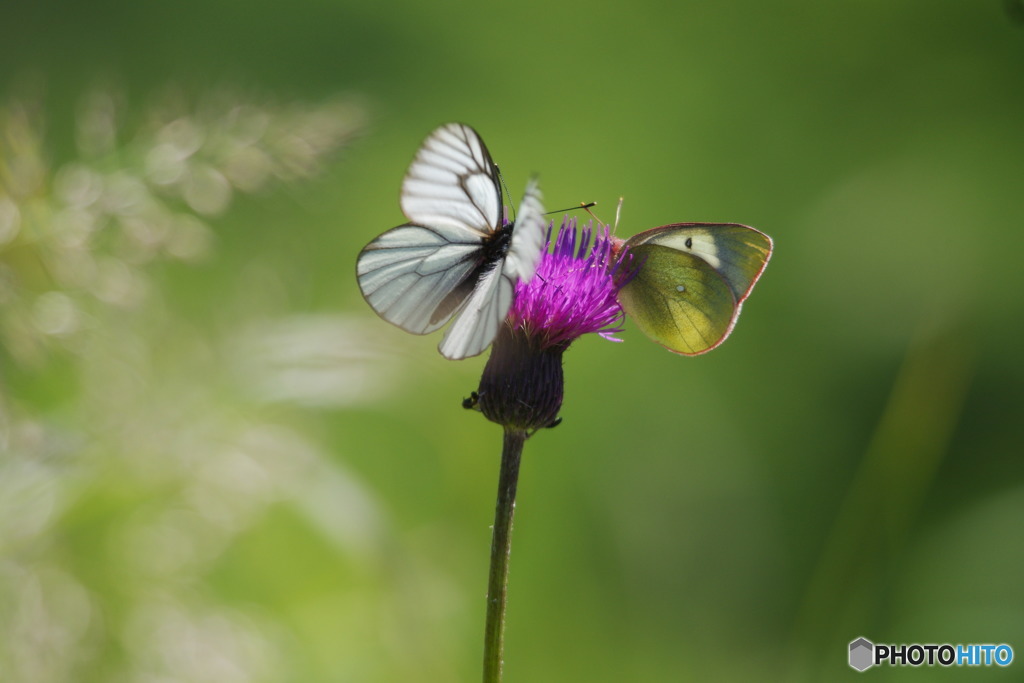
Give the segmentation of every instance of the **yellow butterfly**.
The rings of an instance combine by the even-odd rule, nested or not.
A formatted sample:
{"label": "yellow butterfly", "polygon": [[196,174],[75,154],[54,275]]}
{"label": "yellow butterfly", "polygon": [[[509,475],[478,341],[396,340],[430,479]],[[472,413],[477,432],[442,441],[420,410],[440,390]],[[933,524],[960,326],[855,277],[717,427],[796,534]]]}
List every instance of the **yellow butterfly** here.
{"label": "yellow butterfly", "polygon": [[773,247],[771,238],[755,229],[744,225],[727,223],[681,223],[652,228],[617,244],[619,250],[627,246],[635,273],[619,293],[619,302],[626,313],[649,338],[677,354],[698,355],[716,348],[728,337],[736,322],[742,305],[768,263]]}

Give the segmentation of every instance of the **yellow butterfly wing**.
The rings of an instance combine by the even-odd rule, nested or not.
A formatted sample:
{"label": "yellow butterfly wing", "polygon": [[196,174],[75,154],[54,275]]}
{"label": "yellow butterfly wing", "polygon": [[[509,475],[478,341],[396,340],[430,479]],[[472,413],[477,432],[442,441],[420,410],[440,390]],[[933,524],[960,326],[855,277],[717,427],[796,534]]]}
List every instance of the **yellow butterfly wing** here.
{"label": "yellow butterfly wing", "polygon": [[663,226],[636,235],[626,242],[636,271],[632,279],[620,290],[619,301],[625,311],[648,337],[674,352],[686,355],[698,355],[714,349],[726,339],[734,326],[742,304],[763,271],[771,255],[773,244],[768,236],[750,227],[737,224],[706,224],[688,223]]}

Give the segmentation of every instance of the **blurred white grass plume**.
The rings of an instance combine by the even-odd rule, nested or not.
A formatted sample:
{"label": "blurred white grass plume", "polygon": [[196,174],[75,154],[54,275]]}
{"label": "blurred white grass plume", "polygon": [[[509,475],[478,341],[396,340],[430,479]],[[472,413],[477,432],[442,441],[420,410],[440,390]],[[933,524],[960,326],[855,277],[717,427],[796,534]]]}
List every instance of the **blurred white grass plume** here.
{"label": "blurred white grass plume", "polygon": [[354,315],[305,314],[258,322],[245,329],[234,342],[229,356],[234,360],[238,382],[257,400],[269,402],[288,402],[307,407],[336,408],[376,400],[389,394],[399,380],[402,369],[394,359],[400,355],[379,332],[375,319]]}
{"label": "blurred white grass plume", "polygon": [[147,279],[142,267],[158,260],[199,261],[208,255],[214,243],[209,221],[227,210],[236,195],[265,191],[277,183],[306,180],[321,172],[332,155],[352,141],[365,124],[360,104],[348,98],[319,104],[277,104],[224,88],[194,102],[172,89],[140,115],[129,111],[122,93],[98,88],[83,97],[75,117],[77,158],[55,161],[46,133],[47,118],[40,102],[16,100],[0,103],[0,299],[6,308],[0,324],[0,342],[19,363],[38,361],[55,341],[73,336],[93,305],[136,307],[146,299]]}
{"label": "blurred white grass plume", "polygon": [[282,637],[265,621],[238,611],[224,608],[212,610],[201,604],[189,604],[166,594],[154,594],[148,600],[136,603],[127,619],[122,638],[133,672],[131,680],[146,681],[179,681],[193,683],[247,683],[282,680],[281,657],[277,641]]}
{"label": "blurred white grass plume", "polygon": [[[105,679],[129,681],[276,681],[286,677],[289,642],[273,619],[221,601],[205,584],[208,574],[240,535],[251,532],[277,506],[290,506],[344,558],[373,568],[387,552],[388,522],[378,497],[331,455],[285,423],[249,412],[268,395],[303,405],[355,403],[381,393],[392,383],[375,364],[358,379],[359,349],[371,353],[357,320],[295,318],[253,327],[294,348],[275,351],[250,338],[254,358],[272,365],[257,381],[255,396],[225,390],[236,379],[216,362],[221,340],[169,311],[146,268],[162,260],[199,261],[215,247],[212,225],[238,196],[313,177],[362,129],[363,112],[353,101],[281,105],[222,89],[194,104],[172,91],[139,116],[115,90],[94,90],[75,111],[75,158],[59,159],[49,145],[41,102],[0,101],[0,356],[28,381],[0,388],[0,678],[43,683],[77,681],[103,661]],[[36,381],[61,395],[48,403],[17,392]],[[57,365],[58,379],[45,374]]]}
{"label": "blurred white grass plume", "polygon": [[0,661],[3,680],[39,683],[52,683],[75,680],[86,649],[82,647],[95,631],[100,616],[92,597],[77,579],[56,565],[42,562],[27,566],[0,560],[0,603],[5,607],[0,622]]}

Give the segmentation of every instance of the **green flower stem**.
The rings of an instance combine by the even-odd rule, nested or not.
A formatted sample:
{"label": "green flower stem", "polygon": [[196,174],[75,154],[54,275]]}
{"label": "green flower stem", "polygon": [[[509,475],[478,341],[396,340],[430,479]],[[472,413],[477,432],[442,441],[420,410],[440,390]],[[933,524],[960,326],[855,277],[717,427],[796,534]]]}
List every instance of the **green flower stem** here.
{"label": "green flower stem", "polygon": [[523,446],[528,435],[524,430],[505,428],[493,532],[488,587],[485,633],[483,683],[500,683],[502,676],[503,637],[507,596],[508,571],[512,526],[518,477]]}

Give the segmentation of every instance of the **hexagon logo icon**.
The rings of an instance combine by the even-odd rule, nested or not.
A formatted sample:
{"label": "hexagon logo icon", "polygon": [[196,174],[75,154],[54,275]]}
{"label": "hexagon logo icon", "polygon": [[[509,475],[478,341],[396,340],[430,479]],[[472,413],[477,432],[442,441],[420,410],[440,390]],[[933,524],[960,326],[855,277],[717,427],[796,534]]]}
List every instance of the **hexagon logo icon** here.
{"label": "hexagon logo icon", "polygon": [[849,643],[849,666],[861,672],[873,666],[873,652],[874,646],[872,642],[862,637],[861,637]]}

